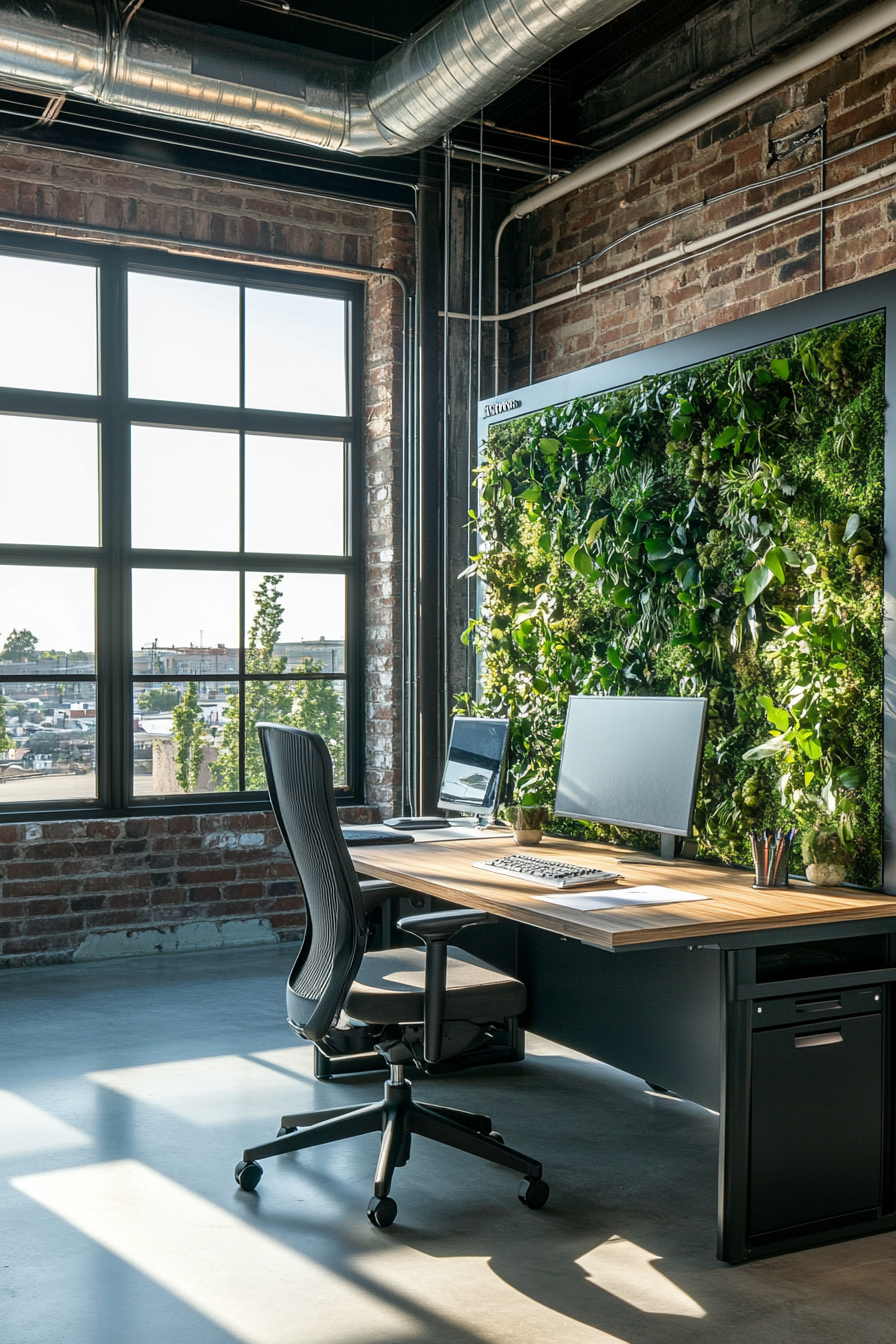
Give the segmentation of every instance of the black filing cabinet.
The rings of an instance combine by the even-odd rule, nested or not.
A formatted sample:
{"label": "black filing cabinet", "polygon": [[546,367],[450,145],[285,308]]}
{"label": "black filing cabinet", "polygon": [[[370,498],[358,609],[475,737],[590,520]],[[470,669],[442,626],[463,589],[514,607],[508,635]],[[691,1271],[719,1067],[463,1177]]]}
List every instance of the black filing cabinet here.
{"label": "black filing cabinet", "polygon": [[785,997],[753,1000],[751,1012],[750,1160],[748,1234],[753,1245],[788,1230],[824,1225],[828,1220],[842,1224],[876,1217],[882,1202],[884,1098],[883,987],[865,986]]}

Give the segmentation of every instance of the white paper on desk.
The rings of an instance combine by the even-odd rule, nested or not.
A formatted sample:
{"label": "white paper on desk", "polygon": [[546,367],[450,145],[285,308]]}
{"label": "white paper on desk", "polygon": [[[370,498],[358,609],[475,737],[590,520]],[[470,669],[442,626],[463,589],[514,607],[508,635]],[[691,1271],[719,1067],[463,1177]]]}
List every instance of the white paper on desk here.
{"label": "white paper on desk", "polygon": [[651,885],[634,886],[608,892],[604,890],[587,893],[579,892],[575,894],[567,892],[555,895],[539,895],[538,899],[567,908],[583,911],[597,911],[622,906],[647,905],[659,905],[706,900],[707,896],[680,890]]}

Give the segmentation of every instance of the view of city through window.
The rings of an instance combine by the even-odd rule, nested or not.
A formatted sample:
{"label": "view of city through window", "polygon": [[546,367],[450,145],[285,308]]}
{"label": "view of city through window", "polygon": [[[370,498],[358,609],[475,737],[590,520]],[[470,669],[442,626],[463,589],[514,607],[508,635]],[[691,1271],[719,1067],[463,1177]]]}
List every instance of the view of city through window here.
{"label": "view of city through window", "polygon": [[[126,269],[120,335],[128,353],[118,395],[126,410],[126,434],[114,442],[102,389],[114,386],[114,341],[101,342],[97,314],[104,266],[0,255],[0,299],[38,316],[13,345],[0,333],[0,497],[32,504],[0,511],[0,809],[103,799],[110,791],[103,751],[104,734],[133,746],[118,794],[137,803],[183,795],[229,795],[266,787],[255,724],[272,720],[318,731],[331,749],[337,786],[347,784],[350,671],[346,656],[352,570],[347,338],[349,305],[345,298]],[[108,498],[112,480],[126,482],[116,507]]]}

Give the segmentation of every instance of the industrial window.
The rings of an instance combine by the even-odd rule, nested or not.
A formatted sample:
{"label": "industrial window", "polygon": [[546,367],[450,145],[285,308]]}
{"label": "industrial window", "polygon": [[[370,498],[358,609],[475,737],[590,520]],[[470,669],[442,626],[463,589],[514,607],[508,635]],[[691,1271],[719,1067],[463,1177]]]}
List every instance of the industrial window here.
{"label": "industrial window", "polygon": [[120,249],[40,247],[33,242],[25,249],[3,244],[0,262],[0,813],[51,816],[73,809],[105,811],[236,808],[265,784],[254,724],[263,720],[297,724],[321,733],[333,756],[337,789],[347,802],[358,798],[361,769],[358,341],[362,301],[358,286],[266,269],[186,262]]}

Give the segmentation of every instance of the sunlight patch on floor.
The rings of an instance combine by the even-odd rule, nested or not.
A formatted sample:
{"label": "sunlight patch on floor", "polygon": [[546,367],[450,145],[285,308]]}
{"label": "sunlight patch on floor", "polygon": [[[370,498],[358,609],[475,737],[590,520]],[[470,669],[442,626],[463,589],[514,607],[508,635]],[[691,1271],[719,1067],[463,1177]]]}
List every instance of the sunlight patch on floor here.
{"label": "sunlight patch on floor", "polygon": [[6,1159],[89,1145],[93,1142],[91,1137],[15,1093],[0,1089],[0,1157]]}
{"label": "sunlight patch on floor", "polygon": [[372,1278],[395,1291],[409,1292],[424,1303],[438,1303],[440,1313],[457,1328],[488,1340],[533,1344],[628,1344],[618,1336],[556,1310],[509,1283],[492,1269],[490,1257],[431,1255],[403,1244],[400,1248],[385,1248],[377,1255],[356,1257],[355,1263],[364,1266]]}
{"label": "sunlight patch on floor", "polygon": [[329,1344],[421,1339],[420,1323],[410,1314],[385,1302],[347,1278],[286,1246],[136,1160],[124,1160],[16,1178],[12,1185],[245,1344],[296,1344],[296,1340],[326,1339]]}
{"label": "sunlight patch on floor", "polygon": [[643,1312],[698,1318],[704,1318],[706,1311],[685,1292],[666,1277],[655,1265],[663,1258],[618,1236],[614,1236],[581,1257],[576,1262],[592,1282],[605,1291]]}
{"label": "sunlight patch on floor", "polygon": [[278,1127],[280,1115],[308,1109],[309,1095],[307,1086],[241,1056],[231,1055],[191,1059],[89,1073],[88,1080],[142,1103],[153,1106],[198,1126],[218,1126],[256,1120],[268,1122],[272,1138]]}
{"label": "sunlight patch on floor", "polygon": [[314,1081],[314,1052],[310,1045],[279,1048],[265,1051],[252,1052],[251,1058],[287,1071],[310,1081]]}

